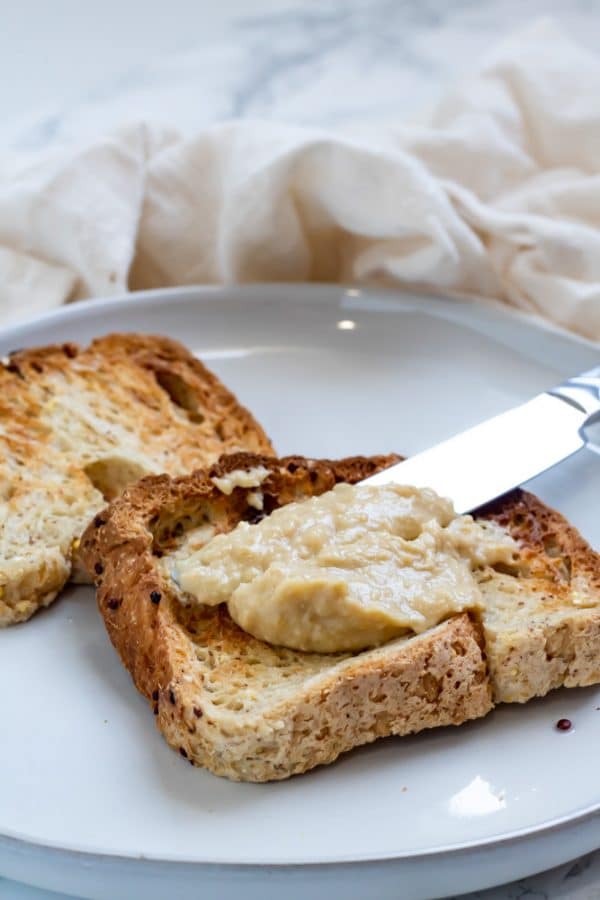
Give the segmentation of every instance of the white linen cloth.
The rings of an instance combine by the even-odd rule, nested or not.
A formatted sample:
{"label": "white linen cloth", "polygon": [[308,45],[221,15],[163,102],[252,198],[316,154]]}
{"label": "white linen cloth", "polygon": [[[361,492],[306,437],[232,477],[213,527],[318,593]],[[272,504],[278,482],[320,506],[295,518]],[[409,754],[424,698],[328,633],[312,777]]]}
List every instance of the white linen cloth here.
{"label": "white linen cloth", "polygon": [[199,283],[314,280],[428,286],[438,290],[488,296],[538,314],[590,338],[600,340],[600,60],[564,37],[554,25],[535,25],[502,45],[475,73],[447,94],[426,125],[327,131],[246,120],[215,125],[190,139],[150,123],[133,124],[85,146],[62,146],[41,154],[4,159],[0,164],[0,325],[74,299],[114,295],[146,288]]}

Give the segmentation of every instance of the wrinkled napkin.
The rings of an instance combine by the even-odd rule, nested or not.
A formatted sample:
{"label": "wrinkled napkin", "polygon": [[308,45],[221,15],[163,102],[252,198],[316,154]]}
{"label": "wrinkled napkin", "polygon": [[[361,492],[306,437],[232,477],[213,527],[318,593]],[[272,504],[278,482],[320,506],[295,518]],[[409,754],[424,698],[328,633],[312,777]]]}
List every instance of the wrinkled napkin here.
{"label": "wrinkled napkin", "polygon": [[330,131],[247,120],[218,124],[186,140],[170,129],[144,123],[132,125],[91,143],[5,159],[0,163],[0,325],[73,300],[173,285],[270,281],[318,281],[431,287],[441,292],[486,296],[540,315],[591,339],[600,338],[600,60],[563,36],[554,25],[534,26],[500,46],[475,73],[449,92],[424,126],[398,126]]}

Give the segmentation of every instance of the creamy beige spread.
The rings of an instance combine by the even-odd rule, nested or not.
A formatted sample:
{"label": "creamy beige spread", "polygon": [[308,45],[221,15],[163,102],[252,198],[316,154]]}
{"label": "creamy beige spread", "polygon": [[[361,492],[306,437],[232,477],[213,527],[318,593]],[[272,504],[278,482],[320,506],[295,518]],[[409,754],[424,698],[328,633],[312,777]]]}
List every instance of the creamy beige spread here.
{"label": "creamy beige spread", "polygon": [[263,466],[257,466],[247,470],[237,469],[221,477],[214,477],[211,479],[214,485],[224,494],[230,495],[236,487],[251,488],[259,486],[269,474],[269,470]]}
{"label": "creamy beige spread", "polygon": [[210,605],[226,603],[233,619],[246,631],[264,641],[306,651],[327,652],[356,650],[382,643],[408,631],[422,632],[458,611],[481,608],[482,598],[473,570],[498,563],[513,564],[518,556],[516,544],[501,527],[493,523],[476,523],[471,516],[456,516],[451,503],[431,491],[395,485],[375,486],[341,484],[321,496],[276,510],[258,524],[241,523],[230,533],[215,536],[195,552],[178,553],[171,561],[171,574],[190,601]]}
{"label": "creamy beige spread", "polygon": [[209,524],[203,524],[186,530],[179,546],[161,561],[166,572],[170,575],[172,571],[172,567],[177,570],[182,566],[186,566],[189,558],[202,549],[213,537],[215,533],[214,527]]}

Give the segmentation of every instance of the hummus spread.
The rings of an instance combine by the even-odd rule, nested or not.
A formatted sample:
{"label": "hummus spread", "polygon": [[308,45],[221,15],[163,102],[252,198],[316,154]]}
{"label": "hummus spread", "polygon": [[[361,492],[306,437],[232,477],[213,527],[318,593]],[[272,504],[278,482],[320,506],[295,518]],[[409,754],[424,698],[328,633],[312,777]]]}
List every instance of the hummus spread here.
{"label": "hummus spread", "polygon": [[245,470],[237,469],[221,477],[214,477],[211,479],[214,484],[223,494],[230,495],[236,487],[258,487],[269,474],[269,470],[263,466],[258,466]]}
{"label": "hummus spread", "polygon": [[380,644],[408,631],[418,633],[463,610],[482,608],[482,597],[473,571],[499,563],[515,565],[519,550],[510,536],[497,524],[475,522],[471,516],[456,516],[451,503],[430,490],[394,485],[375,486],[342,484],[320,496],[276,510],[258,524],[240,523],[231,533],[217,535],[195,552],[179,553],[170,562],[170,573],[186,596],[184,601],[215,605],[225,602],[234,621],[247,632],[264,641],[301,650],[320,652],[353,651]]}

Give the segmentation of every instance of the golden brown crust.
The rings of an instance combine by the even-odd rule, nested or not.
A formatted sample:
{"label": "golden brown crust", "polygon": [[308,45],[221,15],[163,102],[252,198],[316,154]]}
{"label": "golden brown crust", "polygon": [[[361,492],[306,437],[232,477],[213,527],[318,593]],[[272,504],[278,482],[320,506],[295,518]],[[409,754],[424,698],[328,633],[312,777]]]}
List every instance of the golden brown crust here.
{"label": "golden brown crust", "polygon": [[591,589],[600,591],[600,557],[563,515],[545,504],[532,494],[520,488],[475,511],[477,517],[495,521],[509,531],[520,547],[531,574],[543,579],[552,585],[552,594],[562,596],[569,592],[573,577],[577,575],[584,579]]}
{"label": "golden brown crust", "polygon": [[[172,468],[164,468],[172,474],[189,471],[195,466],[206,463],[209,456],[214,460],[221,454],[239,449],[262,453],[273,453],[273,448],[262,427],[221,381],[179,342],[162,336],[133,333],[112,333],[92,341],[88,348],[83,348],[71,342],[17,351],[10,354],[4,370],[17,378],[25,392],[29,383],[46,385],[50,375],[60,373],[68,379],[75,370],[93,382],[94,374],[99,378],[98,389],[108,388],[107,380],[120,379],[123,390],[120,399],[129,400],[132,406],[122,410],[124,416],[137,416],[143,428],[146,415],[169,407],[169,403],[179,408],[188,418],[184,425],[204,425],[196,434],[188,428],[186,436],[190,446],[177,442],[177,457]],[[35,412],[36,404],[34,396],[26,396],[25,411]]]}
{"label": "golden brown crust", "polygon": [[[0,556],[0,626],[28,619],[37,609],[51,602],[71,575],[78,577],[77,541],[87,521],[127,484],[150,472],[183,473],[211,463],[223,453],[242,449],[269,454],[274,451],[263,429],[218,379],[178,342],[162,337],[134,334],[111,334],[93,341],[87,349],[69,343],[13,352],[0,368],[0,506],[5,525]],[[15,566],[16,557],[25,561]]]}
{"label": "golden brown crust", "polygon": [[507,528],[521,546],[526,568],[520,573],[491,573],[483,589],[490,592],[492,612],[483,614],[481,625],[466,615],[456,616],[418,638],[397,641],[366,653],[332,655],[304,654],[265,645],[236,627],[225,610],[183,606],[157,561],[177,543],[179,532],[210,520],[216,531],[228,531],[244,518],[256,517],[256,510],[248,504],[248,489],[236,488],[230,496],[223,495],[211,480],[236,470],[264,466],[270,473],[262,484],[266,510],[329,489],[339,480],[355,482],[396,461],[395,457],[316,462],[295,456],[280,460],[248,454],[225,455],[212,469],[176,479],[165,476],[144,479],[102,513],[83,535],[83,556],[98,585],[98,601],[109,635],[140,691],[150,700],[163,735],[187,760],[228,778],[259,781],[283,778],[331,761],[346,750],[385,735],[407,733],[485,715],[496,701],[523,701],[562,684],[572,686],[600,681],[600,620],[595,607],[572,611],[573,582],[581,583],[598,602],[599,557],[563,517],[526,492],[516,491],[477,512],[478,517],[492,519]]}
{"label": "golden brown crust", "polygon": [[[493,583],[482,585],[487,609],[482,616],[490,674],[496,702],[525,702],[535,696],[542,696],[554,688],[584,686],[600,682],[600,557],[565,518],[528,492],[517,490],[477,511],[477,516],[495,521],[508,529],[521,548],[524,570],[518,579],[508,574],[499,574]],[[506,595],[511,599],[507,610],[502,599]]]}
{"label": "golden brown crust", "polygon": [[330,489],[338,481],[356,482],[397,461],[398,457],[354,458],[337,462],[290,457],[280,460],[245,453],[222,458],[212,469],[181,478],[147,478],[127,491],[88,527],[82,540],[83,559],[97,582],[98,603],[112,641],[140,691],[151,701],[160,727],[170,744],[190,761],[233,779],[261,781],[283,778],[337,758],[340,753],[384,735],[403,734],[438,725],[456,724],[486,713],[492,707],[479,627],[463,614],[420,637],[392,642],[383,648],[358,654],[321,655],[301,653],[265,645],[236,627],[225,610],[182,606],[170,579],[164,577],[156,557],[171,547],[179,530],[205,523],[207,517],[217,531],[226,531],[257,511],[248,502],[249,489],[238,487],[227,497],[210,480],[236,470],[263,466],[270,472],[261,484],[266,510]]}

